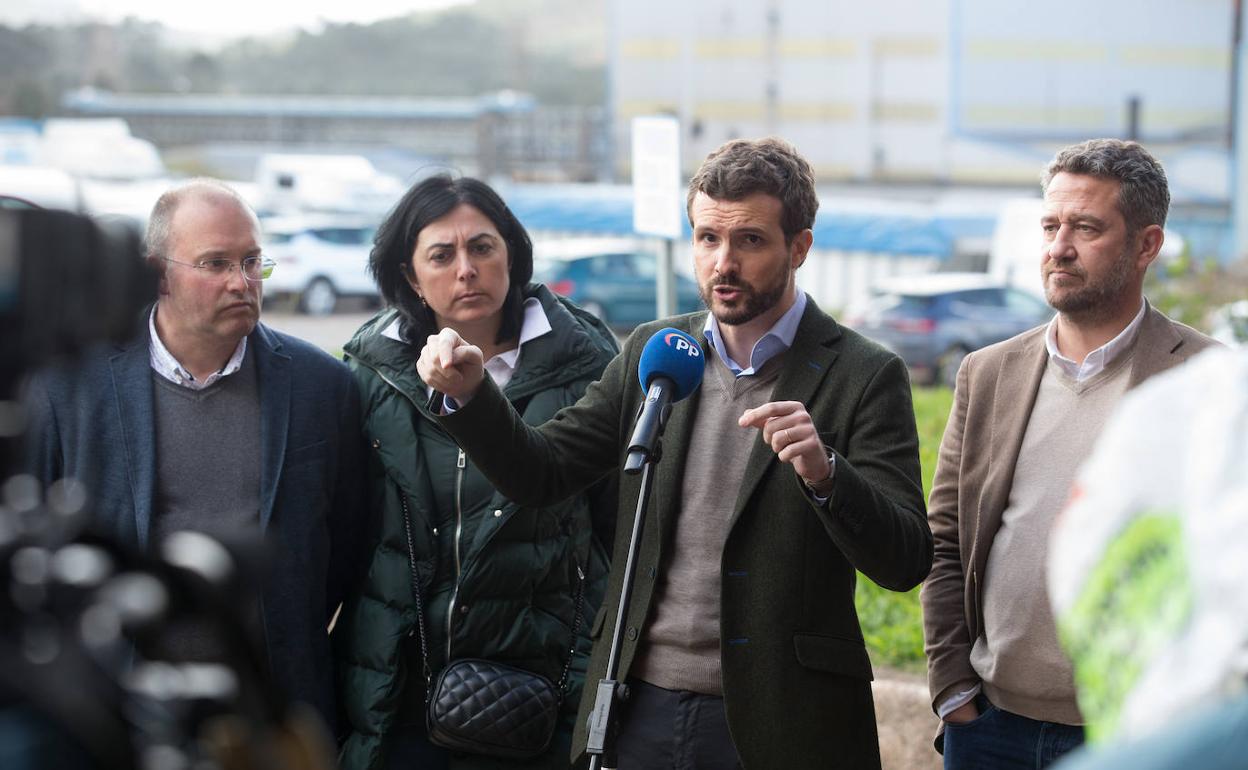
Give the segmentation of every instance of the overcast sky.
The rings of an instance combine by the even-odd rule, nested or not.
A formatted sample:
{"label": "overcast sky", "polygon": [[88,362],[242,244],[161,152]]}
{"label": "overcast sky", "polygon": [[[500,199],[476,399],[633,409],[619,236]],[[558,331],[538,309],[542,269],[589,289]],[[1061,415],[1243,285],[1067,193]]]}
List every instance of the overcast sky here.
{"label": "overcast sky", "polygon": [[128,15],[159,22],[172,29],[216,37],[264,34],[298,27],[315,29],[321,21],[365,23],[421,10],[428,10],[469,2],[473,0],[302,0],[292,3],[269,3],[252,0],[217,0],[184,2],[164,0],[3,0],[0,4],[0,22],[17,26],[32,22],[55,23],[94,18],[115,23]]}

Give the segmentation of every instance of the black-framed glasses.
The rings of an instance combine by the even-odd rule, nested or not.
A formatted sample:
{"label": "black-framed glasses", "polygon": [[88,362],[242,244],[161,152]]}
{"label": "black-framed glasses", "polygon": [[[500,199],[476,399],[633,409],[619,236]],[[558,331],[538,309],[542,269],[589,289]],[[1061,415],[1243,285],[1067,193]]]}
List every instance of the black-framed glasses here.
{"label": "black-framed glasses", "polygon": [[267,257],[259,256],[249,256],[239,262],[226,258],[213,258],[201,260],[195,263],[185,262],[168,258],[161,258],[165,261],[204,271],[208,275],[216,277],[225,278],[235,269],[240,269],[245,279],[253,281],[261,281],[270,277],[276,265],[275,261]]}

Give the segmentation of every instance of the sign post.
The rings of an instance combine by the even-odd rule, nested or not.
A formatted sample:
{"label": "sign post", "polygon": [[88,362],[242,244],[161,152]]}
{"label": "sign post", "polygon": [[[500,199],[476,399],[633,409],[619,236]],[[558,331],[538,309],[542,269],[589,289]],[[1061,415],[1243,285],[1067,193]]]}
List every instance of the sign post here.
{"label": "sign post", "polygon": [[675,314],[674,241],[681,237],[682,194],[679,143],[680,131],[678,118],[670,116],[642,116],[632,120],[632,162],[634,231],[640,234],[657,236],[664,239],[664,247],[659,256],[656,274],[656,317],[663,318]]}

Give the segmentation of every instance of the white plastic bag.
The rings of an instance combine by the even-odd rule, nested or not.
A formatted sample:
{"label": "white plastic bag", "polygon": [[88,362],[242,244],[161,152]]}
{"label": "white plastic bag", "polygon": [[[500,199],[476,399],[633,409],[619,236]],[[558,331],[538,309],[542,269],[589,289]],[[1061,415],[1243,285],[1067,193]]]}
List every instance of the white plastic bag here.
{"label": "white plastic bag", "polygon": [[1152,731],[1190,710],[1243,688],[1248,652],[1248,350],[1216,349],[1145,383],[1125,396],[1078,475],[1071,501],[1055,525],[1050,546],[1048,584],[1060,638],[1074,664],[1079,702],[1091,741],[1137,737]]}

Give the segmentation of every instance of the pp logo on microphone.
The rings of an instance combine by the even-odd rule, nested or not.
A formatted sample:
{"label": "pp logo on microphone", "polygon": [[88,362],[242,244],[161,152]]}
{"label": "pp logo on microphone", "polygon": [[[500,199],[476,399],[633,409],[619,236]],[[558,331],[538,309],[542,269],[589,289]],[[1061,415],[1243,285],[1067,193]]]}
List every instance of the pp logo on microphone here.
{"label": "pp logo on microphone", "polygon": [[[672,332],[665,335],[664,340],[665,344],[677,351],[685,351],[688,356],[696,358],[701,356],[700,348],[695,344],[691,343],[687,337],[676,332]],[[675,340],[673,344],[673,337]]]}

